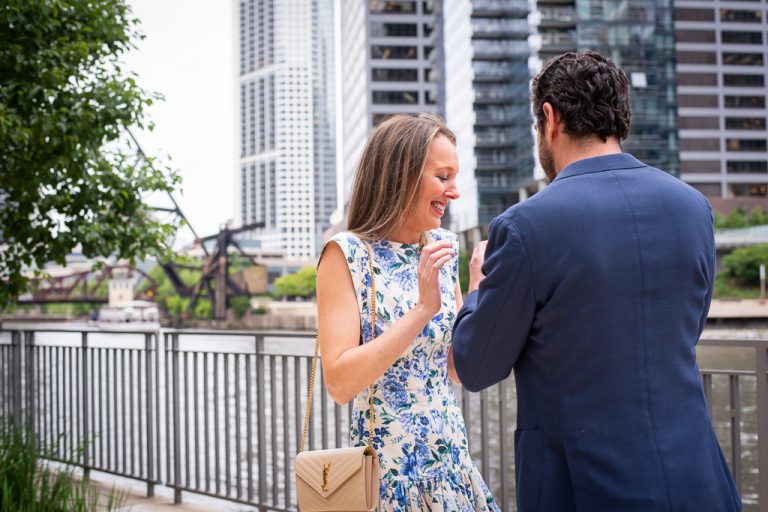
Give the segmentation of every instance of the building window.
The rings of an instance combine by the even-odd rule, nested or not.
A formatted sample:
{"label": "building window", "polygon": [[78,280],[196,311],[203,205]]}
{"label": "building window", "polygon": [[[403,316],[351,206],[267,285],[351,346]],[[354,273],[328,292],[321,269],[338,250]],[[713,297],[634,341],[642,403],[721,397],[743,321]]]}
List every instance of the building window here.
{"label": "building window", "polygon": [[417,2],[413,1],[376,0],[371,0],[369,6],[371,13],[400,14],[416,14],[416,8]]}
{"label": "building window", "polygon": [[768,184],[762,183],[750,183],[746,184],[731,184],[730,187],[732,197],[765,197],[768,193]]}
{"label": "building window", "polygon": [[689,183],[692,187],[698,190],[703,194],[710,197],[716,197],[720,195],[721,191],[720,184],[716,183]]}
{"label": "building window", "polygon": [[713,9],[687,9],[679,8],[675,10],[675,21],[714,21],[715,18]]}
{"label": "building window", "polygon": [[675,34],[677,42],[704,43],[716,43],[714,30],[677,30]]}
{"label": "building window", "polygon": [[681,163],[681,171],[685,173],[720,173],[720,161],[711,160],[705,161],[698,161],[686,160]]}
{"label": "building window", "polygon": [[687,107],[696,108],[718,108],[718,97],[713,95],[679,95],[679,106],[683,108]]}
{"label": "building window", "polygon": [[722,39],[722,43],[729,44],[754,44],[759,45],[763,43],[762,32],[753,32],[731,31],[723,31],[721,35]]}
{"label": "building window", "polygon": [[765,108],[765,96],[737,96],[725,95],[725,108]]}
{"label": "building window", "polygon": [[679,128],[684,129],[719,129],[719,117],[679,117]]}
{"label": "building window", "polygon": [[437,93],[431,90],[427,90],[426,92],[425,103],[429,105],[433,105],[437,103]]}
{"label": "building window", "polygon": [[740,130],[766,130],[766,119],[761,117],[727,117],[725,121],[725,125],[727,129]]}
{"label": "building window", "polygon": [[720,148],[719,143],[719,139],[680,139],[680,151],[719,151]]}
{"label": "building window", "polygon": [[423,36],[425,37],[429,37],[432,33],[434,29],[434,25],[424,23],[422,29],[423,27]]}
{"label": "building window", "polygon": [[723,52],[723,65],[759,66],[763,66],[763,57],[762,53],[751,53],[729,52]]}
{"label": "building window", "polygon": [[765,83],[764,75],[736,74],[723,74],[724,86],[747,87],[763,87]]}
{"label": "building window", "polygon": [[373,104],[387,104],[410,105],[418,104],[418,91],[373,91]]}
{"label": "building window", "polygon": [[418,69],[414,68],[409,69],[391,68],[372,68],[372,80],[379,82],[418,82]]}
{"label": "building window", "polygon": [[417,24],[413,23],[372,23],[370,26],[370,35],[374,37],[417,37]]}
{"label": "building window", "polygon": [[680,64],[717,64],[715,52],[693,52],[683,51],[681,52],[677,52],[677,62]]}
{"label": "building window", "polygon": [[762,20],[762,11],[758,10],[743,10],[720,8],[720,19],[724,22],[739,22],[760,23]]}
{"label": "building window", "polygon": [[678,73],[678,85],[689,86],[717,86],[717,75],[712,73]]}
{"label": "building window", "polygon": [[768,161],[727,161],[726,169],[728,173],[733,173],[737,174],[746,173],[768,173]]}
{"label": "building window", "polygon": [[390,59],[417,59],[417,46],[391,46],[375,45],[371,47],[371,57],[374,59],[381,59],[385,60]]}
{"label": "building window", "polygon": [[742,139],[730,138],[726,140],[726,150],[734,152],[765,152],[768,148],[766,139]]}

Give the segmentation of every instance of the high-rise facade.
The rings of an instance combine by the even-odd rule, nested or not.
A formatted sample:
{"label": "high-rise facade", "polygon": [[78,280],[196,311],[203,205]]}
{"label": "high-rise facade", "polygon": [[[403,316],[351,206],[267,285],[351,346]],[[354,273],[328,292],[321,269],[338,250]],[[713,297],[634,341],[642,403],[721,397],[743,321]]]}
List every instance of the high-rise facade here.
{"label": "high-rise facade", "polygon": [[449,126],[458,133],[460,162],[459,185],[462,198],[451,205],[451,227],[470,241],[482,236],[489,220],[536,190],[545,179],[536,161],[529,96],[529,80],[549,58],[569,51],[594,50],[609,57],[626,72],[630,79],[633,112],[630,135],[622,147],[649,164],[677,175],[679,170],[675,68],[675,48],[672,0],[656,0],[652,2],[610,2],[589,0],[444,0],[446,118]]}
{"label": "high-rise facade", "polygon": [[679,171],[679,154],[678,147],[673,8],[673,0],[607,2],[602,0],[538,0],[535,16],[537,20],[537,36],[532,40],[541,62],[567,51],[594,50],[612,59],[630,78],[632,116],[629,138],[622,143],[623,150],[632,154],[642,161],[676,175]]}
{"label": "high-rise facade", "polygon": [[763,1],[713,1],[677,0],[675,4],[681,171],[681,178],[707,195],[715,205],[721,204],[727,208],[728,204],[762,205],[765,209],[768,194],[768,132],[765,127],[768,114],[766,106],[768,67],[768,5]]}
{"label": "high-rise facade", "polygon": [[284,250],[288,257],[309,260],[317,254],[321,234],[330,224],[329,220],[336,203],[334,84],[333,2],[322,0],[237,0],[239,67],[240,158],[237,198],[241,223],[264,222],[266,227],[255,231],[253,236],[264,248]]}
{"label": "high-rise facade", "polygon": [[445,0],[442,7],[445,57],[445,101],[446,123],[457,133],[460,171],[457,180],[461,198],[450,205],[451,228],[465,236],[470,242],[479,240],[491,219],[519,200],[521,188],[527,187],[534,178],[534,144],[531,128],[529,90],[531,49],[528,42],[530,31],[528,20],[529,6],[527,0]]}
{"label": "high-rise facade", "polygon": [[340,17],[341,56],[342,174],[342,206],[348,202],[357,161],[367,138],[373,127],[388,116],[400,113],[443,112],[438,98],[440,69],[439,64],[438,31],[436,27],[437,0],[402,1],[398,0],[341,0]]}

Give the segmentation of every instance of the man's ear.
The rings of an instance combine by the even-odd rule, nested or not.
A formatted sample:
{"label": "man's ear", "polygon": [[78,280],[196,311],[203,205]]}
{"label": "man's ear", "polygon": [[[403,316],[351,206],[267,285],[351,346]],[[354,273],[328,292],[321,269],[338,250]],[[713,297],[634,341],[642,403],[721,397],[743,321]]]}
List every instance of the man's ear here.
{"label": "man's ear", "polygon": [[546,122],[544,129],[544,136],[548,141],[552,141],[557,135],[560,130],[561,132],[560,123],[560,117],[557,111],[555,111],[549,102],[545,102],[542,106],[542,108]]}

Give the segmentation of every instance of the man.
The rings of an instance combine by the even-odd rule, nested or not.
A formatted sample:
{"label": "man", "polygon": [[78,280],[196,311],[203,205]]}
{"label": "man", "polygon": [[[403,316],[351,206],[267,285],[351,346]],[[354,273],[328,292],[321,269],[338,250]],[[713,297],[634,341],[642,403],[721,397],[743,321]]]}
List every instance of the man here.
{"label": "man", "polygon": [[740,499],[710,422],[695,359],[695,346],[706,320],[716,272],[711,208],[702,194],[671,176],[621,152],[620,143],[628,134],[630,113],[627,77],[614,63],[594,52],[566,53],[550,61],[533,80],[532,95],[541,164],[552,184],[529,200],[513,206],[491,223],[484,262],[482,245],[473,256],[469,296],[455,323],[452,352],[460,379],[469,390],[478,391],[500,381],[515,371],[518,407],[515,455],[519,512],[740,511]]}

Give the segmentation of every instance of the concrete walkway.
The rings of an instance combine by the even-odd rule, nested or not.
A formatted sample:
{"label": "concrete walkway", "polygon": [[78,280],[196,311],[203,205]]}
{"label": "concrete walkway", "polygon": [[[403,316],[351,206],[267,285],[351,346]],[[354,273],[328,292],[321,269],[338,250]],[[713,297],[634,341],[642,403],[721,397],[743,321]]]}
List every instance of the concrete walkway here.
{"label": "concrete walkway", "polygon": [[190,493],[183,493],[183,503],[178,505],[173,504],[173,490],[162,485],[155,485],[155,496],[151,498],[146,497],[146,485],[139,482],[132,482],[126,479],[119,479],[118,483],[111,476],[105,477],[100,475],[92,477],[91,481],[98,485],[104,495],[108,495],[114,485],[115,489],[127,495],[127,500],[124,506],[114,511],[147,512],[236,512],[255,511],[257,508]]}
{"label": "concrete walkway", "polygon": [[741,299],[727,300],[717,299],[712,301],[709,313],[708,318],[713,319],[728,319],[743,318],[747,319],[754,318],[768,318],[768,301],[762,304],[756,299]]}

